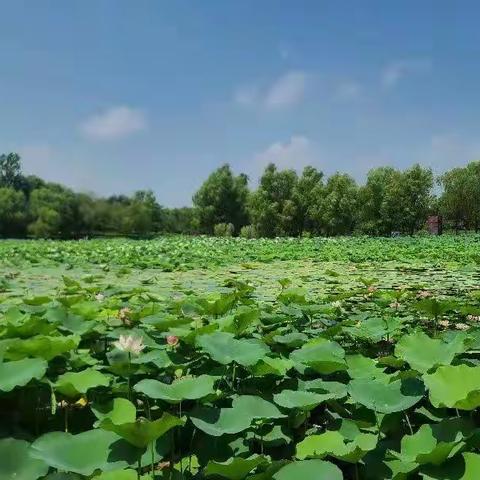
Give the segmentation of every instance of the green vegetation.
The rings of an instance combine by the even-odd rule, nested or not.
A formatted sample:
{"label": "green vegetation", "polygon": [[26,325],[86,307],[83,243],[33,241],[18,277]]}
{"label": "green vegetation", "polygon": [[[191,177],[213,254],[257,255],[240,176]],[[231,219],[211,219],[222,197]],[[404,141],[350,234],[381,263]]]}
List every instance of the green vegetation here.
{"label": "green vegetation", "polygon": [[[167,237],[154,240],[6,241],[0,243],[0,474],[1,480],[116,479],[167,479],[286,480],[477,479],[480,475],[479,435],[480,377],[480,300],[478,235],[444,237],[262,239],[195,237]],[[340,177],[337,181],[348,187],[349,182]]]}
{"label": "green vegetation", "polygon": [[[235,175],[227,164],[213,172],[193,196],[193,207],[171,209],[161,207],[151,191],[139,191],[130,197],[121,195],[102,199],[83,193],[76,193],[61,185],[46,182],[37,177],[22,175],[20,156],[12,153],[0,156],[0,235],[4,237],[63,238],[79,238],[95,236],[120,236],[147,237],[165,233],[204,234],[226,237],[239,236],[246,238],[297,236],[333,236],[359,234],[390,236],[394,232],[411,235],[423,229],[428,215],[443,215],[446,225],[455,230],[479,230],[480,224],[480,162],[473,162],[462,168],[456,168],[435,179],[430,169],[415,165],[403,171],[387,167],[374,168],[369,172],[364,185],[359,185],[348,174],[336,173],[325,180],[323,173],[312,167],[306,167],[300,175],[292,170],[279,170],[272,164],[267,166],[255,190],[249,190],[247,175]],[[439,197],[433,194],[435,180],[443,189]]]}

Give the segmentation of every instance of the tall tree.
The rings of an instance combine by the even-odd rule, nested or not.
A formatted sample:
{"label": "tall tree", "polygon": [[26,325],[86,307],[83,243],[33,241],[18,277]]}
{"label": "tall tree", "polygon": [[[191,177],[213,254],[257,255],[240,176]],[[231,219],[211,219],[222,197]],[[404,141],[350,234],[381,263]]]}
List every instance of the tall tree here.
{"label": "tall tree", "polygon": [[28,227],[29,232],[34,236],[42,238],[55,237],[70,237],[75,233],[77,225],[77,200],[75,195],[69,190],[57,184],[49,184],[44,187],[33,190],[30,196],[29,207],[29,214],[33,220]]}
{"label": "tall tree", "polygon": [[371,235],[385,235],[390,233],[394,227],[391,217],[384,212],[382,208],[387,192],[391,185],[398,180],[401,173],[397,170],[391,167],[378,167],[370,170],[367,176],[366,184],[359,189],[359,200],[358,204],[359,214],[359,229],[364,233]]}
{"label": "tall tree", "polygon": [[319,171],[315,167],[307,166],[304,169],[295,186],[293,195],[298,211],[298,219],[300,232],[318,233],[321,227],[316,214],[322,201],[324,192],[323,177],[323,172]]}
{"label": "tall tree", "polygon": [[325,189],[323,200],[320,205],[320,210],[316,213],[320,219],[324,233],[328,235],[345,235],[353,232],[355,225],[357,204],[358,202],[358,188],[354,179],[346,174],[336,173],[328,179]]}
{"label": "tall tree", "polygon": [[294,236],[299,234],[301,230],[301,223],[299,217],[297,204],[295,201],[294,195],[298,179],[297,174],[292,170],[287,170],[279,171],[274,164],[269,164],[266,168],[260,180],[258,188],[251,196],[250,211],[252,222],[258,235],[267,237],[284,236]]}
{"label": "tall tree", "polygon": [[404,171],[389,183],[382,206],[381,213],[382,218],[391,218],[395,229],[412,235],[423,226],[427,218],[432,200],[433,174],[431,168],[425,168],[417,164]]}
{"label": "tall tree", "polygon": [[461,227],[478,231],[480,227],[480,161],[471,162],[465,167],[461,167],[455,168],[445,173],[440,177],[439,182],[443,187],[443,191],[440,201],[440,209],[443,215],[453,223],[456,231]]}
{"label": "tall tree", "polygon": [[0,236],[15,236],[25,234],[26,206],[26,200],[23,192],[17,191],[10,187],[0,187]]}
{"label": "tall tree", "polygon": [[202,185],[193,197],[193,202],[197,210],[199,225],[200,229],[206,233],[212,234],[216,224],[223,223],[233,223],[235,230],[235,234],[239,232],[242,226],[246,225],[248,221],[247,203],[249,194],[248,185],[248,177],[243,174],[236,176],[233,173],[229,165],[225,164],[213,172]]}
{"label": "tall tree", "polygon": [[126,210],[126,214],[124,217],[124,231],[130,234],[143,235],[151,233],[155,231],[159,231],[161,226],[161,206],[158,204],[152,191],[142,191],[144,190],[135,192],[135,193],[131,202]]}
{"label": "tall tree", "polygon": [[20,156],[16,153],[9,153],[0,155],[0,187],[16,187],[21,175],[21,161]]}

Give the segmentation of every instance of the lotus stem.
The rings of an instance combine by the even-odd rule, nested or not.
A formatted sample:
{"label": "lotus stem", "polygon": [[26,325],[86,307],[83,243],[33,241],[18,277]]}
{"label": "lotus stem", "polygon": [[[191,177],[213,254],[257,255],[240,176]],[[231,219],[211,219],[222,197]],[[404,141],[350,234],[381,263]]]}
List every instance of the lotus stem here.
{"label": "lotus stem", "polygon": [[412,436],[414,432],[413,431],[412,425],[411,425],[409,417],[406,411],[405,412],[405,416],[410,432]]}

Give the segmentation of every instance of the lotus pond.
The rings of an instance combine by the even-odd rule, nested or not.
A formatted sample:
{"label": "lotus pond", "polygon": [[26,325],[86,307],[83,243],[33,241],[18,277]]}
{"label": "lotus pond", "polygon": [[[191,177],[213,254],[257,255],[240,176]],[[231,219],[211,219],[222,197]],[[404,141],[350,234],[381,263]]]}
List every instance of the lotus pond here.
{"label": "lotus pond", "polygon": [[346,238],[339,239],[259,240],[168,237],[148,241],[98,240],[72,242],[6,241],[0,242],[0,480],[149,479],[275,480],[406,479],[478,480],[480,476],[480,237],[474,235],[388,239]]}

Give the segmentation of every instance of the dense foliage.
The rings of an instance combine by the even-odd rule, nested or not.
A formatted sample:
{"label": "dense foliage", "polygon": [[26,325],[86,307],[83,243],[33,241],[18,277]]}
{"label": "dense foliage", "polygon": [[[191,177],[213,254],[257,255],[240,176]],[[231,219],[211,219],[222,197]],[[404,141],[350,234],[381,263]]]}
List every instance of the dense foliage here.
{"label": "dense foliage", "polygon": [[[480,477],[478,410],[480,403],[480,292],[478,282],[478,236],[409,239],[255,240],[175,237],[152,241],[15,242],[0,243],[0,480],[117,479],[223,479],[230,480],[453,479],[474,480]],[[165,257],[178,269],[210,266],[217,284],[196,291],[190,277],[182,282],[179,271],[172,278],[170,295],[159,291]],[[257,283],[268,275],[261,262],[273,266],[274,276],[267,278],[268,294]],[[310,258],[311,270],[301,267]],[[228,268],[218,271],[218,261]],[[318,259],[338,261],[326,264]]]}
{"label": "dense foliage", "polygon": [[480,222],[480,162],[473,162],[462,168],[456,168],[440,176],[437,180],[443,191],[439,197],[433,195],[434,177],[430,169],[415,165],[403,171],[388,167],[373,168],[368,174],[365,184],[360,186],[349,174],[337,173],[326,179],[321,171],[309,166],[300,174],[292,170],[279,170],[272,163],[266,167],[255,190],[249,190],[247,175],[235,175],[228,165],[223,165],[212,173],[193,196],[193,207],[169,209],[159,205],[151,191],[138,191],[130,197],[122,195],[102,198],[83,193],[76,193],[66,187],[44,181],[38,177],[22,175],[20,156],[13,154],[0,155],[0,235],[4,237],[69,238],[124,235],[143,237],[164,233],[204,234],[220,236],[241,236],[246,238],[296,236],[335,236],[355,233],[390,236],[393,232],[412,234],[422,229],[428,216],[442,214],[447,225],[458,231],[462,229],[479,231]]}

